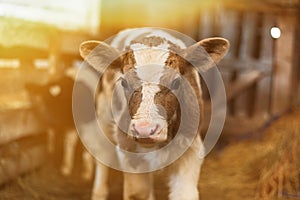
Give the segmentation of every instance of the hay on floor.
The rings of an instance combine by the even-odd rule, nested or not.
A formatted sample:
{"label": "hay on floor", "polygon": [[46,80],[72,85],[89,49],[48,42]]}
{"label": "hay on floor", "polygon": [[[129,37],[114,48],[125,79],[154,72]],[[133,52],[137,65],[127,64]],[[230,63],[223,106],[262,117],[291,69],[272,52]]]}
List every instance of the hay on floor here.
{"label": "hay on floor", "polygon": [[300,136],[300,108],[296,108],[291,112],[276,120],[271,126],[260,132],[253,133],[253,138],[249,140],[231,142],[224,149],[219,151],[215,150],[208,155],[203,166],[200,183],[200,187],[202,199],[210,200],[211,199],[233,200],[248,199],[264,199],[268,200],[279,199],[300,199]]}
{"label": "hay on floor", "polygon": [[[288,199],[300,199],[299,177],[300,173],[300,107],[285,115],[271,124],[271,126],[259,132],[253,133],[253,138],[241,141],[232,141],[222,149],[218,146],[207,156],[203,165],[200,180],[200,193],[201,199],[210,200],[250,200],[257,199],[261,200]],[[56,165],[46,165],[41,169],[21,177],[14,181],[4,186],[0,187],[0,199],[20,199],[29,200],[33,199],[58,200],[85,200],[90,199],[92,186],[92,182],[83,182],[78,173],[68,178],[61,176]],[[121,199],[122,191],[121,173],[115,172],[110,181],[110,200]],[[166,199],[168,188],[163,187],[160,182],[156,182],[155,189],[158,199]],[[77,168],[77,173],[81,169]]]}

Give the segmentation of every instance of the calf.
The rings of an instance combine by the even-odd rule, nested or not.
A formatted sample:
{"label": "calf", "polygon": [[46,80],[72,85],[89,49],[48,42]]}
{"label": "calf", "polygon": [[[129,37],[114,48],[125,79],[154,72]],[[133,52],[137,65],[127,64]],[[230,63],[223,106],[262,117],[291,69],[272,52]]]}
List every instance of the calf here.
{"label": "calf", "polygon": [[[169,200],[194,200],[199,199],[198,184],[200,169],[203,159],[200,154],[204,149],[200,134],[200,126],[201,120],[196,118],[202,111],[202,100],[201,87],[198,72],[207,70],[220,60],[226,53],[229,47],[228,41],[222,38],[208,38],[187,47],[185,43],[166,31],[149,28],[145,29],[130,29],[119,33],[109,44],[97,41],[87,41],[82,43],[80,47],[80,54],[86,61],[90,65],[102,75],[96,102],[99,123],[106,136],[115,144],[118,157],[121,168],[124,172],[124,199],[141,199],[154,200],[153,177],[154,169],[160,169],[169,179],[168,184],[170,189]],[[92,199],[107,199],[108,189],[106,184],[107,174],[107,167],[98,163]],[[162,153],[158,150],[168,147],[176,137],[181,139],[175,141],[176,148],[183,149],[182,145],[188,145],[185,152],[171,163],[161,164],[178,152],[174,151],[169,151]],[[125,152],[142,153],[140,160],[132,160]],[[192,123],[196,124],[196,128],[188,128]],[[112,57],[117,59],[112,62],[107,61]],[[192,138],[192,143],[186,142]]]}
{"label": "calf", "polygon": [[[72,91],[74,82],[74,78],[64,75],[59,80],[49,83],[45,85],[29,84],[26,85],[26,88],[30,95],[33,105],[36,114],[46,128],[48,136],[48,149],[50,153],[54,153],[55,143],[55,133],[64,133],[56,137],[61,137],[65,135],[64,139],[61,172],[63,175],[67,175],[71,174],[74,164],[74,160],[76,145],[78,141],[78,137],[76,131],[73,120],[72,111]],[[93,173],[93,160],[88,152],[84,151],[82,155],[84,161],[84,169],[82,174],[83,178],[87,180],[91,178]]]}

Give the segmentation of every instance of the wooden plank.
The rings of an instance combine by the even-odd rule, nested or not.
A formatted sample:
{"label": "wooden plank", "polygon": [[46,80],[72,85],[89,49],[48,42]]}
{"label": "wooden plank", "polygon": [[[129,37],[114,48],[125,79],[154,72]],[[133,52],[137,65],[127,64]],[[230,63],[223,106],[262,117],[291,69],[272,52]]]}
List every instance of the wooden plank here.
{"label": "wooden plank", "polygon": [[266,118],[270,116],[271,97],[271,76],[265,76],[258,82],[256,94],[255,105],[254,109],[255,115],[259,115],[267,117]]}
{"label": "wooden plank", "polygon": [[[226,82],[227,87],[232,84],[232,82],[236,81],[239,72],[240,71],[236,69],[240,66],[234,65],[235,63],[231,62],[231,60],[238,60],[235,58],[238,57],[241,40],[242,26],[241,27],[242,21],[242,13],[238,12],[234,10],[226,10],[223,8],[216,14],[220,15],[219,20],[220,18],[220,25],[221,31],[220,29],[221,36],[226,38],[230,41],[231,47],[223,62],[218,66],[222,66],[221,69],[225,68],[224,67],[224,61],[225,62],[229,60],[230,60],[225,66],[230,66],[230,69],[226,71],[230,73],[228,74],[227,75],[227,84]],[[236,102],[233,98],[228,104],[228,111],[229,115],[235,115],[238,110],[235,105],[236,105]]]}
{"label": "wooden plank", "polygon": [[220,66],[220,70],[229,71],[235,70],[239,71],[254,70],[258,70],[266,73],[270,73],[271,72],[270,65],[272,65],[272,61],[270,60],[263,60],[253,59],[243,60],[235,58],[226,58],[217,65]]}
{"label": "wooden plank", "polygon": [[271,109],[273,114],[279,114],[283,112],[288,109],[291,104],[292,86],[293,59],[294,51],[294,44],[296,35],[295,34],[296,20],[296,16],[292,15],[282,15],[277,18],[277,22],[278,26],[281,30],[282,33],[280,38],[275,41],[274,64],[273,74],[272,97]]}
{"label": "wooden plank", "polygon": [[221,17],[220,13],[221,13],[223,9],[220,3],[215,3],[213,7],[212,8],[212,13],[211,11],[212,19],[213,20],[211,25],[212,27],[212,33],[210,37],[222,36],[220,35],[221,33]]}
{"label": "wooden plank", "polygon": [[253,58],[253,51],[255,47],[256,43],[256,39],[257,23],[256,25],[258,15],[256,14],[258,13],[250,12],[246,12],[248,13],[244,13],[242,27],[242,39],[240,47],[240,59],[246,59]]}
{"label": "wooden plank", "polygon": [[[262,21],[263,19],[261,30],[262,36],[260,46],[260,54],[259,61],[263,63],[269,63],[269,64],[265,66],[270,73],[272,69],[273,49],[273,39],[271,38],[270,31],[271,28],[274,24],[274,17],[271,15],[267,15],[267,14],[263,16]],[[259,115],[267,117],[269,117],[270,112],[271,96],[271,76],[265,76],[265,77],[261,79],[258,83],[254,110],[255,114],[255,115]]]}
{"label": "wooden plank", "polygon": [[238,96],[241,95],[242,92],[246,90],[250,87],[252,86],[265,76],[266,75],[262,72],[258,71],[252,71],[248,73],[246,73],[241,76],[235,81],[234,81],[228,89],[227,94],[227,101],[231,101]]}
{"label": "wooden plank", "polygon": [[202,11],[201,9],[200,22],[200,27],[199,34],[199,38],[204,38],[211,37],[211,36],[213,32],[212,28],[213,20],[212,16],[211,9],[203,9]]}
{"label": "wooden plank", "polygon": [[263,20],[261,30],[262,28],[262,38],[260,46],[260,55],[259,60],[262,62],[268,63],[272,64],[273,52],[273,40],[270,33],[271,28],[275,25],[275,18],[273,15],[265,14],[261,20]]}
{"label": "wooden plank", "polygon": [[[239,137],[243,134],[255,131],[260,128],[267,123],[270,118],[265,118],[264,116],[256,115],[252,117],[246,116],[237,116],[227,115],[222,134],[225,138],[231,138],[231,139]],[[207,130],[210,120],[210,115],[205,115],[203,121],[203,130]],[[204,107],[205,110],[204,113],[210,113],[211,111],[211,105],[209,102],[205,102]]]}
{"label": "wooden plank", "polygon": [[[235,99],[231,98],[233,99],[230,101],[228,101],[228,113],[233,116],[235,115],[236,111],[235,105],[236,103]],[[236,81],[237,79],[237,70],[233,70],[230,77],[229,84],[232,85],[232,83]],[[232,89],[228,89],[227,91],[232,91]]]}
{"label": "wooden plank", "polygon": [[[262,127],[268,122],[269,118],[265,118],[262,116],[257,115],[253,117],[244,116],[240,116],[236,117],[232,116],[228,116],[226,119],[224,127],[222,134],[223,134],[225,138],[232,140],[233,139],[240,139],[243,137],[247,138],[255,135],[255,131]],[[248,136],[247,133],[251,133]]]}
{"label": "wooden plank", "polygon": [[246,112],[247,116],[249,116],[251,118],[255,116],[255,114],[256,114],[254,109],[257,103],[256,101],[257,93],[257,87],[259,80],[257,81],[251,86],[250,87],[247,92],[247,96],[248,98],[246,100],[247,104],[246,105]]}
{"label": "wooden plank", "polygon": [[[250,59],[254,58],[253,53],[255,48],[256,50],[257,46],[257,40],[256,36],[257,26],[257,13],[253,12],[246,12],[243,14],[241,42],[239,47],[239,59],[245,62]],[[256,94],[255,93],[252,86],[252,89],[248,88],[242,92],[241,93],[240,95],[236,97],[235,108],[237,112],[235,113],[239,116],[245,116],[249,115],[248,111],[252,109],[248,106],[253,106],[253,94]],[[240,73],[239,75],[238,73],[238,78],[242,80],[247,78],[248,74],[244,73]]]}
{"label": "wooden plank", "polygon": [[[296,36],[294,46],[295,49],[294,54],[295,52],[294,59],[294,65],[293,78],[292,89],[293,93],[292,100],[292,104],[296,106],[300,104],[300,38]],[[296,35],[299,36],[300,34],[300,27],[298,26],[296,26]],[[296,24],[299,24],[300,22],[300,13],[299,11]],[[300,6],[300,2],[299,0],[299,4]]]}
{"label": "wooden plank", "polygon": [[226,57],[226,58],[231,57],[235,57],[233,56],[237,55],[238,47],[238,40],[240,33],[239,21],[240,17],[240,13],[234,10],[228,10],[222,9],[220,13],[219,12],[220,17],[221,31],[221,36],[229,40],[230,44],[230,49]]}

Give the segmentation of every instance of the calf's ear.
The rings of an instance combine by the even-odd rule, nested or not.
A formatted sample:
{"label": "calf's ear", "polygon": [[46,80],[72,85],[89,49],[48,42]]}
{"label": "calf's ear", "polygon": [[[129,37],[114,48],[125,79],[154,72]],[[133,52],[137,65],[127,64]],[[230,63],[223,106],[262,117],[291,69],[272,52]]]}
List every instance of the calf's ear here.
{"label": "calf's ear", "polygon": [[79,50],[80,52],[81,57],[90,65],[96,70],[101,73],[105,70],[105,68],[109,66],[116,67],[120,67],[121,61],[121,59],[119,51],[104,42],[96,41],[92,40],[90,41],[86,41],[80,44]]}
{"label": "calf's ear", "polygon": [[196,43],[196,44],[192,45],[185,49],[184,54],[184,58],[188,61],[195,67],[201,70],[202,71],[206,71],[217,63],[224,57],[229,49],[230,43],[229,45],[229,41],[223,38],[216,37],[214,38],[210,38],[204,39]]}

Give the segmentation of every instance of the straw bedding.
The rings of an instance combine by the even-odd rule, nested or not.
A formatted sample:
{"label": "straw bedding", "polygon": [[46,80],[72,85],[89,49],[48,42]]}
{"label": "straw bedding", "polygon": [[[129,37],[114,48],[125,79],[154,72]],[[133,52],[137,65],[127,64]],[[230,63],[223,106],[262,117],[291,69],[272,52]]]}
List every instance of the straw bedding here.
{"label": "straw bedding", "polygon": [[[269,126],[259,131],[252,133],[250,137],[242,137],[249,139],[237,140],[232,140],[224,148],[224,145],[216,146],[214,150],[207,156],[203,166],[199,185],[201,198],[205,200],[234,200],[261,199],[265,200],[284,199],[300,199],[300,158],[299,154],[300,150],[300,107],[295,109],[276,120]],[[58,167],[51,163],[38,170],[21,177],[5,185],[0,187],[0,199],[69,199],[76,200],[89,199],[93,181],[85,182],[80,179],[79,173],[80,169],[78,166],[73,175],[67,178],[61,176],[58,172]],[[122,187],[121,173],[114,172],[110,181],[111,191],[110,199],[121,199]],[[162,184],[161,180],[156,181],[155,190],[158,199],[166,199],[167,189]]]}

